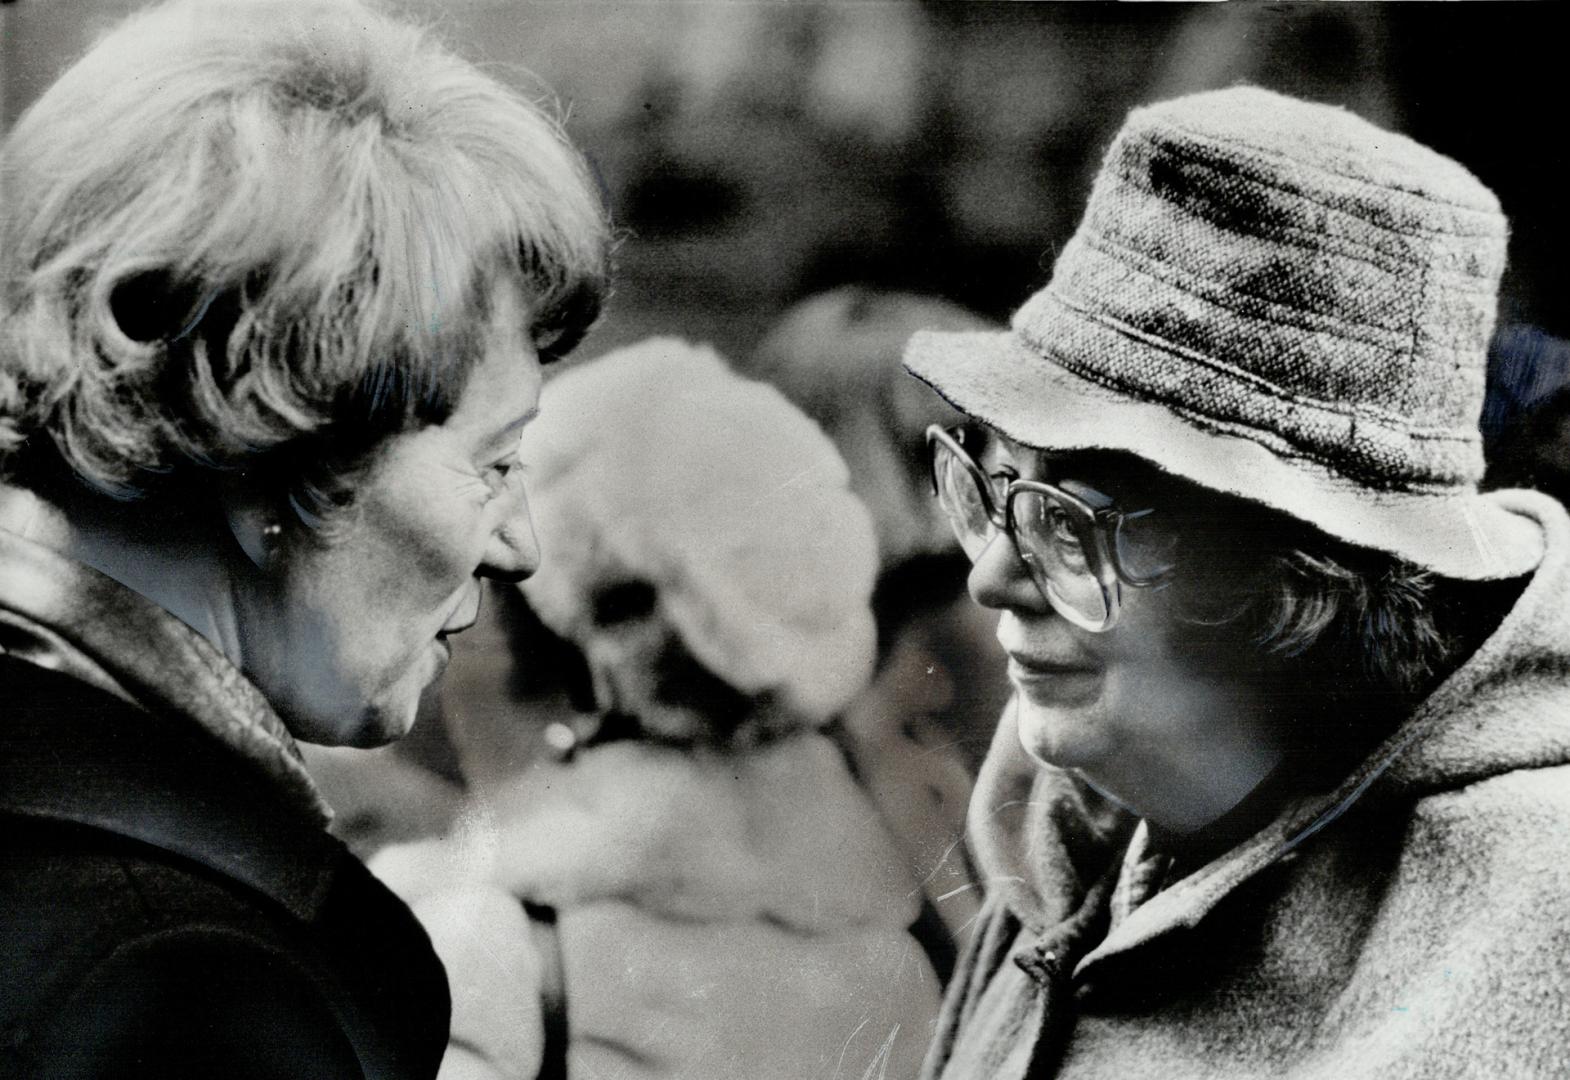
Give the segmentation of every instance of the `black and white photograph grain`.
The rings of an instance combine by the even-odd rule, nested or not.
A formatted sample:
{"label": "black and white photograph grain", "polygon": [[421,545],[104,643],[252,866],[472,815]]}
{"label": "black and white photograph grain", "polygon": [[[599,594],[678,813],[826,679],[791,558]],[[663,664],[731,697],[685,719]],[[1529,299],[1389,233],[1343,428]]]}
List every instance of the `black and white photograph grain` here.
{"label": "black and white photograph grain", "polygon": [[0,1080],[1570,1080],[1570,90],[1559,10],[1547,0],[1430,3],[843,0],[0,0]]}

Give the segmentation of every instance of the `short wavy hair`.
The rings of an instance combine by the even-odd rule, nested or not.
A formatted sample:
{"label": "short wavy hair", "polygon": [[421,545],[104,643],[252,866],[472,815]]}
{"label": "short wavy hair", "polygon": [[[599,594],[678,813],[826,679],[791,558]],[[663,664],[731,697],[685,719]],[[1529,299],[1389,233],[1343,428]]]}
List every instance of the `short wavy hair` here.
{"label": "short wavy hair", "polygon": [[1446,580],[1397,556],[1344,543],[1301,521],[1248,500],[1220,493],[1167,473],[1138,457],[1114,451],[1054,455],[1056,469],[1108,492],[1125,508],[1155,509],[1151,522],[1172,540],[1171,558],[1178,570],[1167,590],[1181,630],[1181,643],[1195,667],[1218,678],[1255,680],[1287,729],[1301,770],[1332,780],[1397,727],[1478,642],[1473,634],[1507,607],[1509,584]]}
{"label": "short wavy hair", "polygon": [[20,119],[1,150],[0,313],[0,467],[15,482],[40,488],[70,472],[101,492],[127,497],[186,490],[216,469],[278,477],[303,519],[350,500],[332,484],[388,435],[446,419],[479,355],[490,283],[510,275],[530,298],[536,338],[546,359],[571,347],[596,317],[608,280],[609,228],[597,186],[549,112],[444,48],[427,33],[355,0],[205,2],[182,0],[127,19],[58,80]]}

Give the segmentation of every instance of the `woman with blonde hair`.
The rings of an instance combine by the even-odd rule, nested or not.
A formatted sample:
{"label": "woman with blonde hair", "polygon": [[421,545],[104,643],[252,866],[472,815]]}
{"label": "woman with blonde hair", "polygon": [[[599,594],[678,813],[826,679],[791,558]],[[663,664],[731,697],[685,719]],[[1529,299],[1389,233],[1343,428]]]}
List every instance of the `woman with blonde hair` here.
{"label": "woman with blonde hair", "polygon": [[323,830],[330,813],[302,766],[295,739],[370,747],[401,737],[450,654],[449,638],[475,622],[482,578],[518,581],[538,564],[518,459],[519,430],[535,415],[543,361],[570,348],[596,313],[606,274],[606,223],[581,161],[546,114],[419,32],[355,2],[170,4],[130,18],[70,69],[20,119],[2,147],[0,214],[0,685],[0,895],[1,1071],[10,1076],[431,1076],[446,1043],[448,1000],[442,969],[411,915]]}

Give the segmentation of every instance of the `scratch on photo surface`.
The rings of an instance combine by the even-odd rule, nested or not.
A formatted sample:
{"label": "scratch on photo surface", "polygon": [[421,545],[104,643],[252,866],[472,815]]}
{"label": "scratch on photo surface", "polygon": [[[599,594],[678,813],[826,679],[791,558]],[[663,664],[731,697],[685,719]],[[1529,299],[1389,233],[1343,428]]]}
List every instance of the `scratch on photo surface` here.
{"label": "scratch on photo surface", "polygon": [[957,887],[934,898],[935,903],[943,901],[970,890],[978,887],[977,883],[973,882],[969,882]]}
{"label": "scratch on photo surface", "polygon": [[889,1060],[892,1054],[892,1047],[899,1031],[899,1025],[895,1024],[879,1048],[876,1054],[862,1075],[862,1080],[886,1080]]}
{"label": "scratch on photo surface", "polygon": [[978,922],[984,908],[978,908],[977,911],[967,918],[954,932],[954,936],[958,938],[970,931]]}
{"label": "scratch on photo surface", "polygon": [[[943,854],[933,868],[919,884],[907,894],[907,898],[916,895],[935,879],[947,865],[950,856],[963,841],[964,837],[961,835],[948,845]],[[952,892],[936,899],[943,899],[956,893]],[[964,891],[961,889],[954,892]]]}
{"label": "scratch on photo surface", "polygon": [[924,747],[923,748],[920,756],[926,756],[955,747],[963,745],[963,739],[956,738],[944,743],[940,743]]}
{"label": "scratch on photo surface", "polygon": [[194,313],[189,319],[185,325],[175,336],[176,341],[182,340],[192,333],[201,322],[214,301],[218,295],[218,289],[209,289]]}
{"label": "scratch on photo surface", "polygon": [[912,967],[919,982],[925,983],[928,967],[919,961],[927,959],[926,953],[908,933],[900,952],[899,962],[894,973],[894,978],[898,979],[904,972],[908,964]]}
{"label": "scratch on photo surface", "polygon": [[844,1062],[849,1046],[859,1033],[870,1021],[870,1016],[865,1016],[857,1025],[847,1037],[842,1045],[834,1074],[836,1078],[842,1075]]}
{"label": "scratch on photo surface", "polygon": [[750,509],[761,506],[775,498],[781,492],[800,485],[808,478],[814,474],[822,471],[823,466],[815,465],[803,468],[781,482],[772,490],[762,494],[746,505],[745,509]]}
{"label": "scratch on photo surface", "polygon": [[1032,808],[1045,805],[1042,800],[1011,800],[1000,804],[992,809],[992,816],[995,816],[1005,810],[1017,807]]}
{"label": "scratch on photo surface", "polygon": [[1471,505],[1463,501],[1460,505],[1461,510],[1469,531],[1477,548],[1485,560],[1491,565],[1498,561],[1498,555],[1497,551],[1489,540]]}

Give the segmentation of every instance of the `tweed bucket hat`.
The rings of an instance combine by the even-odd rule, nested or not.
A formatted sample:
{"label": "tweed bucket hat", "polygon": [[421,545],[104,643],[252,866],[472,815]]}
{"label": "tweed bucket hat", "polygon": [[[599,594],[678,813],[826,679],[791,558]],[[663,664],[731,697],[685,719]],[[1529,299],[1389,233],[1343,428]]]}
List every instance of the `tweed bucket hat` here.
{"label": "tweed bucket hat", "polygon": [[1243,86],[1181,98],[1133,111],[1107,152],[1080,228],[1058,257],[1050,283],[1018,310],[1007,333],[917,333],[906,347],[905,366],[962,411],[1026,445],[1051,450],[1106,449],[1132,452],[1169,472],[1292,515],[1350,543],[1394,554],[1449,578],[1484,580],[1524,574],[1542,557],[1540,529],[1477,488],[1484,469],[1480,430],[1487,349],[1506,249],[1507,225],[1494,195],[1458,163],[1339,109]]}

